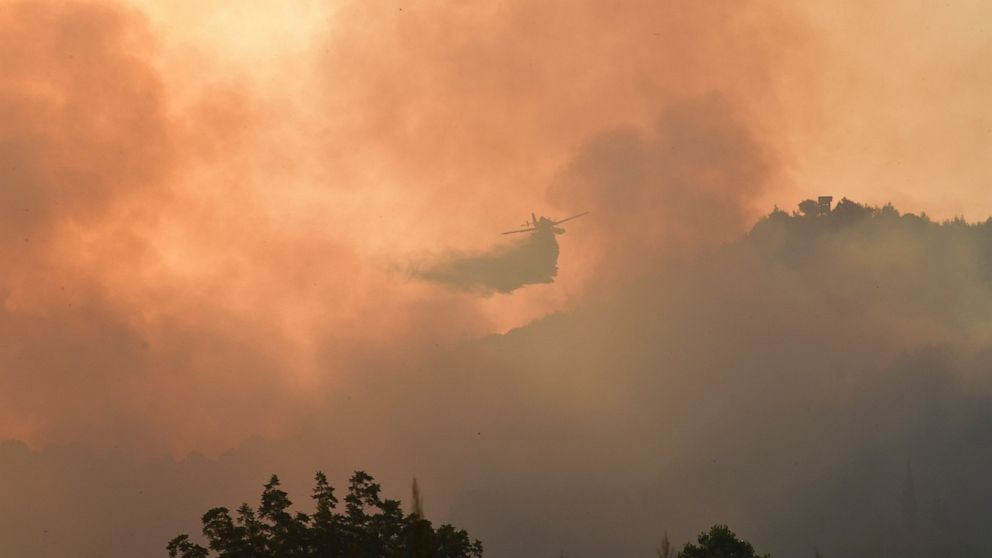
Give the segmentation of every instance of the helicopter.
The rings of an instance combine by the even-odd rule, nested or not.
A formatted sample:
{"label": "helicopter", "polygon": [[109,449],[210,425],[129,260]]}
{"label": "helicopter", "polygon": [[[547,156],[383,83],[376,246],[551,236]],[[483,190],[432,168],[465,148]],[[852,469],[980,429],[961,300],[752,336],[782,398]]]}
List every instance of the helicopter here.
{"label": "helicopter", "polygon": [[536,231],[545,233],[550,232],[556,235],[563,234],[566,230],[556,226],[560,224],[589,214],[589,211],[586,211],[561,220],[555,221],[543,216],[538,219],[534,213],[531,214],[531,221],[523,223],[521,226],[527,228],[503,232],[503,235]]}

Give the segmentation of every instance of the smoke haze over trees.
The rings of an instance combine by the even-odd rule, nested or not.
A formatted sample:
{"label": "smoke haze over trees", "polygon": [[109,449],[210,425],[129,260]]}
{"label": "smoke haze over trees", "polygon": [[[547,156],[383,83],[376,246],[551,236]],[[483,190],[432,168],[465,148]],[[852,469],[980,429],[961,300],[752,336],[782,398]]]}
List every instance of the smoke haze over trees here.
{"label": "smoke haze over trees", "polygon": [[[45,548],[48,556],[114,556],[99,540],[118,540],[121,557],[190,526],[189,520],[214,503],[238,497],[263,471],[282,468],[297,484],[307,478],[305,469],[322,458],[340,468],[356,462],[384,463],[385,476],[401,486],[411,470],[430,468],[422,477],[441,521],[455,520],[486,543],[488,556],[543,556],[563,548],[568,556],[647,555],[665,530],[677,541],[689,540],[699,525],[726,522],[773,556],[804,555],[815,546],[826,556],[949,556],[976,556],[990,551],[980,528],[991,514],[992,488],[986,478],[992,459],[987,439],[992,420],[988,305],[992,303],[992,223],[936,222],[889,207],[869,208],[843,199],[829,215],[772,212],[744,238],[683,266],[674,266],[605,298],[502,335],[471,342],[441,356],[393,367],[367,382],[355,378],[309,431],[291,439],[250,442],[215,461],[199,457],[151,462],[121,454],[100,456],[79,448],[32,450],[8,442],[0,452],[5,500],[33,502],[30,509],[4,508],[4,538],[17,548]],[[62,524],[84,506],[103,508],[99,529],[42,535],[32,525]],[[359,441],[371,436],[381,441],[382,452],[369,452]],[[330,425],[365,424],[359,433]],[[74,486],[72,491],[49,491],[51,485]]]}

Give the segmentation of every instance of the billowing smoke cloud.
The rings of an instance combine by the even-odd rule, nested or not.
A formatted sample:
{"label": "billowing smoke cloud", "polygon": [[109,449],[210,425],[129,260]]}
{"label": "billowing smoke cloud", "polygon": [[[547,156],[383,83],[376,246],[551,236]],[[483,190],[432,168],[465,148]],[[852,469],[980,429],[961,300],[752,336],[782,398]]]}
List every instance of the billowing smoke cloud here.
{"label": "billowing smoke cloud", "polygon": [[625,128],[599,134],[583,146],[556,182],[550,195],[561,202],[595,209],[599,218],[588,224],[582,250],[592,268],[587,274],[629,279],[656,267],[670,257],[681,257],[732,239],[746,229],[750,200],[776,183],[776,162],[766,146],[756,139],[746,120],[725,96],[714,93],[670,104],[650,129]]}
{"label": "billowing smoke cloud", "polygon": [[[119,548],[149,548],[180,530],[195,531],[196,510],[252,499],[269,471],[281,472],[303,510],[311,471],[323,467],[339,479],[370,462],[390,494],[404,496],[412,472],[422,481],[435,519],[456,521],[484,540],[491,556],[542,556],[563,549],[572,556],[649,555],[664,531],[682,541],[706,524],[728,522],[774,556],[804,555],[817,546],[825,555],[872,556],[938,549],[942,556],[976,556],[989,552],[979,526],[992,512],[985,474],[992,461],[985,437],[992,393],[988,378],[992,290],[988,226],[940,225],[885,210],[876,215],[847,202],[828,217],[790,217],[777,212],[758,224],[747,238],[630,284],[625,291],[508,333],[468,343],[444,354],[378,367],[389,359],[368,361],[366,370],[379,369],[328,395],[327,407],[292,438],[247,443],[217,459],[149,462],[122,454],[102,456],[83,450],[4,448],[5,483],[2,490],[16,501],[75,475],[74,467],[95,471],[73,486],[122,521],[100,526],[102,540],[117,540],[133,527],[149,539]],[[31,508],[55,526],[70,519],[77,497],[47,491]],[[169,520],[142,527],[128,509],[160,508]],[[18,528],[4,537],[27,549],[45,539],[38,532]]]}
{"label": "billowing smoke cloud", "polygon": [[[749,201],[777,183],[777,162],[767,146],[757,140],[746,119],[726,96],[715,93],[671,103],[647,131],[631,126],[597,134],[579,148],[573,160],[565,166],[548,194],[558,205],[594,209],[598,218],[582,222],[583,236],[574,242],[578,261],[588,267],[579,270],[583,276],[613,282],[638,276],[673,258],[679,258],[732,239],[745,229],[750,212]],[[552,281],[557,273],[558,246],[550,235],[476,254],[452,254],[423,265],[415,274],[422,278],[476,293],[510,292],[524,285]]]}
{"label": "billowing smoke cloud", "polygon": [[171,239],[184,225],[175,208],[181,204],[186,215],[197,211],[176,179],[184,165],[196,162],[187,155],[209,144],[202,136],[224,137],[224,126],[216,121],[199,122],[196,134],[185,132],[182,119],[172,116],[165,85],[151,59],[155,44],[141,15],[112,5],[14,2],[0,13],[3,75],[0,79],[0,108],[4,123],[0,130],[0,225],[5,265],[0,278],[0,328],[5,342],[0,349],[2,413],[5,434],[37,442],[61,440],[162,448],[158,435],[167,430],[177,440],[208,439],[249,418],[251,411],[231,409],[216,415],[211,409],[228,398],[254,402],[258,411],[270,406],[280,385],[267,375],[277,368],[260,339],[278,340],[278,331],[232,327],[235,311],[210,294],[211,285],[205,281],[194,286],[174,278],[183,272],[172,264],[176,254],[196,258]]}
{"label": "billowing smoke cloud", "polygon": [[[768,7],[747,8],[768,17],[762,25],[707,6],[696,13],[647,2],[618,11],[597,4],[565,9],[513,2],[495,13],[481,7],[454,11],[444,2],[401,10],[356,3],[307,19],[325,24],[312,43],[261,61],[194,49],[182,33],[204,22],[196,8],[143,12],[111,3],[65,4],[40,0],[5,3],[0,34],[4,45],[2,182],[5,267],[0,281],[6,342],[0,350],[4,434],[36,445],[75,441],[179,453],[198,448],[213,454],[252,434],[286,434],[322,405],[323,389],[342,389],[351,378],[377,373],[368,360],[422,356],[475,335],[516,326],[581,297],[592,279],[641,260],[637,250],[609,250],[631,242],[626,227],[601,228],[556,265],[554,240],[535,238],[504,251],[484,252],[502,226],[550,202],[561,216],[592,208],[578,204],[601,203],[617,226],[630,208],[598,198],[612,179],[607,170],[594,186],[578,179],[566,193],[546,192],[559,176],[578,178],[607,140],[588,140],[617,128],[635,139],[632,157],[650,159],[661,145],[705,140],[752,124],[751,101],[775,89],[756,69],[783,62],[781,51],[753,38],[753,27],[782,25],[789,18]],[[431,278],[473,293],[488,290],[498,294],[481,300],[395,277],[389,271],[405,254],[429,252],[451,240],[451,250],[479,257],[445,260],[425,271]],[[656,178],[653,166],[636,188],[677,192],[689,183]],[[675,60],[703,48],[737,54],[735,64],[701,52],[694,72]],[[264,81],[265,73],[303,65],[312,79]],[[516,291],[512,304],[499,295],[519,285],[553,280],[555,289]],[[664,224],[683,221],[637,214],[658,228],[644,238],[668,238]],[[239,25],[271,25],[279,19],[248,11]],[[690,101],[719,86],[721,101]],[[637,131],[663,113],[661,132]],[[701,205],[680,199],[688,222]],[[722,156],[749,145],[730,139]],[[696,166],[715,162],[696,148]],[[617,20],[600,31],[604,9]],[[733,91],[721,86],[729,75],[736,79]],[[599,47],[585,42],[599,32]]]}
{"label": "billowing smoke cloud", "polygon": [[[205,508],[248,500],[269,473],[278,471],[301,502],[314,468],[341,479],[353,468],[369,469],[396,495],[416,473],[435,518],[465,526],[485,541],[492,557],[647,555],[665,529],[678,541],[714,521],[728,522],[776,555],[801,555],[817,545],[828,555],[899,555],[897,532],[971,556],[988,551],[969,534],[988,517],[985,444],[989,331],[986,230],[927,225],[918,220],[765,221],[740,242],[765,200],[804,194],[786,190],[786,178],[816,141],[788,134],[788,123],[804,119],[815,40],[792,12],[762,2],[504,3],[497,5],[346,3],[331,10],[298,3],[307,16],[294,19],[276,2],[263,9],[179,2],[144,12],[111,3],[7,2],[0,11],[0,252],[0,436],[22,440],[0,446],[1,535],[13,553],[58,557],[154,555],[176,531],[192,531]],[[502,225],[548,205],[558,215],[595,211],[561,254],[555,281],[502,295],[528,270],[548,270],[551,250],[485,252]],[[388,273],[402,257],[449,247],[471,257],[442,261],[446,286],[408,280]],[[902,494],[915,492],[917,519],[902,523]],[[211,38],[207,47],[182,34],[196,27]],[[485,336],[551,314],[505,335]],[[542,265],[522,265],[528,252]]]}
{"label": "billowing smoke cloud", "polygon": [[512,243],[498,246],[486,252],[478,254],[452,254],[440,257],[437,261],[422,264],[423,268],[414,271],[415,277],[481,295],[489,295],[495,292],[510,293],[526,285],[546,283],[552,283],[558,272],[557,265],[559,246],[554,232],[548,231],[531,232],[526,238]]}
{"label": "billowing smoke cloud", "polygon": [[[105,387],[101,399],[125,400],[129,382],[128,369],[147,358],[147,342],[134,332],[124,311],[107,303],[108,294],[98,278],[81,271],[92,257],[105,266],[120,256],[131,262],[144,258],[147,245],[122,220],[140,226],[148,216],[135,203],[162,204],[167,193],[164,182],[173,160],[165,120],[162,85],[153,70],[136,58],[146,47],[147,37],[129,14],[98,6],[55,6],[14,3],[0,13],[3,75],[0,79],[0,111],[3,115],[0,145],[0,226],[5,264],[0,280],[0,328],[6,341],[0,353],[3,417],[7,434],[28,435],[56,414],[79,420],[90,416],[89,428],[98,429],[116,414],[93,413],[106,402],[65,397],[95,383]],[[94,224],[113,223],[95,232]]]}
{"label": "billowing smoke cloud", "polygon": [[0,246],[6,263],[0,276],[0,413],[3,435],[35,443],[86,442],[103,448],[118,445],[159,453],[199,448],[216,453],[250,435],[286,432],[319,397],[306,396],[330,381],[331,374],[387,340],[409,339],[408,351],[419,351],[418,336],[432,337],[455,322],[465,336],[480,330],[476,312],[459,301],[445,303],[445,312],[429,312],[438,325],[430,326],[419,319],[435,297],[395,283],[344,237],[348,225],[332,230],[317,227],[299,210],[299,222],[285,223],[286,203],[271,183],[304,179],[306,158],[294,152],[296,135],[273,126],[298,114],[248,81],[231,78],[223,82],[192,73],[177,80],[159,58],[169,45],[160,43],[142,13],[109,3],[12,2],[0,14],[4,75],[0,79],[0,140]]}

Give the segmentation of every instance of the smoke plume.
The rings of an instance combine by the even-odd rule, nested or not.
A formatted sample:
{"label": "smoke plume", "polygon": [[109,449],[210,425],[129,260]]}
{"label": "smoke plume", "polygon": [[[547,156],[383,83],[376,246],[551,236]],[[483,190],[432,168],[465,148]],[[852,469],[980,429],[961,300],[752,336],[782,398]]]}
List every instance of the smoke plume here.
{"label": "smoke plume", "polygon": [[557,263],[560,247],[553,232],[534,232],[524,239],[496,247],[484,253],[467,255],[453,254],[441,257],[438,261],[428,263],[414,273],[417,278],[482,295],[495,293],[510,293],[526,285],[553,282],[557,274]]}
{"label": "smoke plume", "polygon": [[[64,557],[155,555],[176,532],[193,532],[204,509],[251,500],[270,473],[279,473],[294,496],[306,493],[313,470],[326,469],[339,483],[350,470],[365,468],[401,495],[415,473],[432,517],[465,527],[485,542],[490,557],[648,555],[664,531],[680,542],[712,522],[725,522],[774,555],[908,555],[904,541],[966,557],[990,552],[977,534],[987,521],[989,314],[989,226],[946,224],[845,203],[824,219],[766,212],[821,192],[952,217],[988,183],[985,65],[984,9],[950,1],[930,10],[811,2],[798,7],[763,1],[667,2],[383,2],[213,3],[13,0],[0,5],[0,440],[0,537],[13,555]],[[554,215],[595,212],[561,241],[536,236],[493,249],[495,231],[542,207]],[[916,521],[901,521],[907,462],[912,468]],[[413,275],[392,273],[411,254],[437,253]]]}

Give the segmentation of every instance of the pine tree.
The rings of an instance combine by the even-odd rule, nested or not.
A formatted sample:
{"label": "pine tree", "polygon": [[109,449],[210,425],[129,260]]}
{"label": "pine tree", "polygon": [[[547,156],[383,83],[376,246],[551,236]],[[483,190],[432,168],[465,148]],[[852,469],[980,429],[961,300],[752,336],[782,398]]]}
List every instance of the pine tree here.
{"label": "pine tree", "polygon": [[315,476],[315,486],[312,497],[316,508],[312,515],[290,512],[292,503],[275,475],[265,484],[257,510],[246,503],[239,507],[233,519],[229,508],[219,507],[209,510],[202,518],[203,534],[208,543],[208,549],[193,542],[183,533],[169,542],[166,548],[171,558],[309,558],[313,557],[330,558],[374,557],[379,558],[481,558],[483,550],[480,542],[471,540],[466,532],[445,524],[435,529],[423,515],[422,498],[414,480],[413,512],[405,516],[398,501],[380,498],[381,487],[366,473],[358,470],[351,478],[343,514],[336,511],[338,501],[325,475],[319,471]]}
{"label": "pine tree", "polygon": [[688,542],[679,554],[677,558],[769,558],[768,555],[757,555],[751,544],[739,538],[725,525],[714,525],[708,533],[701,533],[698,538],[698,546]]}
{"label": "pine tree", "polygon": [[659,558],[673,558],[673,549],[670,542],[669,538],[666,531],[660,546],[656,551]]}

